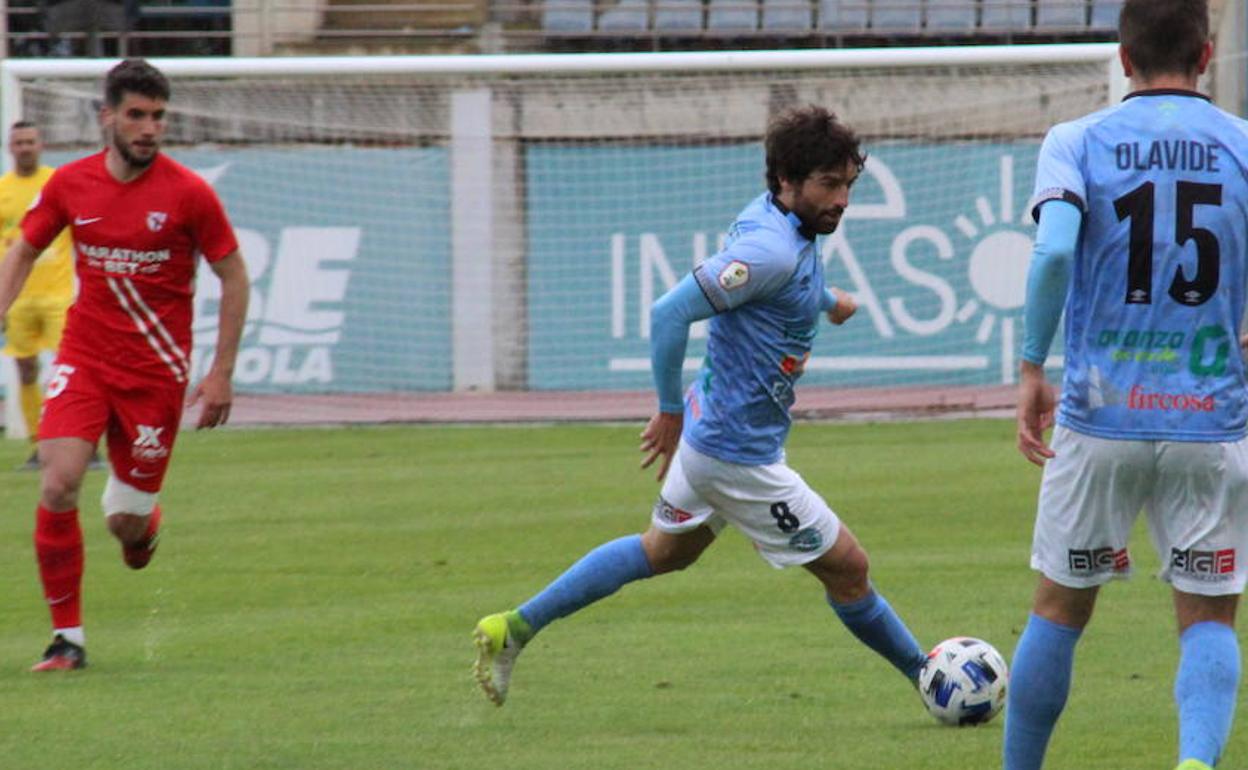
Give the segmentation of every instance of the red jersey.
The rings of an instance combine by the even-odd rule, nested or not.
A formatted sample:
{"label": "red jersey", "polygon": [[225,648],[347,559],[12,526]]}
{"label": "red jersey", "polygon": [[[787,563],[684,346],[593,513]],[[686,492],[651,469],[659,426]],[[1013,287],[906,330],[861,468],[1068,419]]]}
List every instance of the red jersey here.
{"label": "red jersey", "polygon": [[55,172],[20,224],[25,240],[40,251],[67,225],[72,228],[79,293],[69,312],[57,358],[141,376],[163,378],[185,384],[190,377],[194,281],[199,253],[212,263],[238,250],[237,242],[219,199],[202,177],[161,153],[141,176],[124,184],[107,171],[104,151],[63,166]]}

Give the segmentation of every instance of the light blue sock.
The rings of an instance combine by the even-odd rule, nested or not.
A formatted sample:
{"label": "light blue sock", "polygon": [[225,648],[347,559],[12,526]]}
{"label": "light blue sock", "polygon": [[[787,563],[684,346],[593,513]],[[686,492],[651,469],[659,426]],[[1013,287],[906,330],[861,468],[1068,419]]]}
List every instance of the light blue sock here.
{"label": "light blue sock", "polygon": [[1227,741],[1231,730],[1241,669],[1240,653],[1236,633],[1231,627],[1215,622],[1200,622],[1189,627],[1180,636],[1181,655],[1175,683],[1174,693],[1179,712],[1179,760],[1195,759],[1212,766],[1216,764]]}
{"label": "light blue sock", "polygon": [[518,608],[534,635],[550,622],[570,614],[600,599],[610,595],[629,582],[650,577],[653,573],[642,546],[640,535],[630,535],[603,544],[588,553],[534,597]]}
{"label": "light blue sock", "polygon": [[1051,622],[1032,613],[1016,648],[1012,663],[1005,716],[1004,770],[1037,770],[1041,767],[1051,734],[1067,700],[1072,677],[1075,647],[1082,630]]}
{"label": "light blue sock", "polygon": [[866,598],[847,604],[837,604],[828,596],[828,603],[848,629],[862,642],[889,661],[911,681],[917,681],[918,674],[926,659],[926,655],[910,631],[884,598],[873,590]]}

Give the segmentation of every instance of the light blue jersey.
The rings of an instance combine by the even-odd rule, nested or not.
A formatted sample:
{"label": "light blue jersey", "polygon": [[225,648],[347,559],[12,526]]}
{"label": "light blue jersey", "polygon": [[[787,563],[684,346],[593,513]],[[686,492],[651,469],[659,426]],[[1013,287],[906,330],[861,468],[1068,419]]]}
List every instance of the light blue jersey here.
{"label": "light blue jersey", "polygon": [[807,362],[825,302],[824,271],[814,241],[800,232],[801,223],[797,216],[778,207],[768,192],[753,200],[738,216],[729,231],[726,247],[697,267],[692,275],[717,314],[710,319],[707,352],[700,375],[686,393],[683,439],[703,454],[729,462],[750,465],[771,464],[783,460],[783,447],[792,421],[788,411],[794,401],[793,386]]}
{"label": "light blue jersey", "polygon": [[1065,372],[1058,422],[1080,432],[1106,438],[1228,442],[1244,437],[1248,410],[1244,365],[1237,342],[1244,310],[1248,231],[1248,123],[1221,111],[1198,93],[1170,90],[1137,92],[1118,105],[1054,127],[1045,139],[1037,168],[1035,211],[1049,200],[1064,199],[1084,211],[1065,308]]}

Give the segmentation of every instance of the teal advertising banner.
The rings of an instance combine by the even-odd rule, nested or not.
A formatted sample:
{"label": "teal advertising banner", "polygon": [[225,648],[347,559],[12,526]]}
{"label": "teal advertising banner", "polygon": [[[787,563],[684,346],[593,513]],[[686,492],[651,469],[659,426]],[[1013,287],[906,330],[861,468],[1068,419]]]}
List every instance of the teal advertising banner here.
{"label": "teal advertising banner", "polygon": [[[453,382],[449,157],[444,148],[171,149],[170,154],[213,184],[229,211],[255,286],[235,379],[241,392],[328,393],[450,390]],[[823,325],[803,381],[840,386],[985,385],[1012,381],[1021,342],[1021,304],[1034,227],[1027,213],[1038,143],[897,143],[870,144],[869,159],[841,228],[820,244],[829,282],[854,293],[861,310],[844,328]],[[735,213],[764,189],[762,153],[757,143],[698,146],[539,144],[527,146],[519,177],[525,244],[523,316],[517,320],[530,389],[649,389],[649,305],[694,266],[718,249]],[[204,267],[196,297],[194,376],[205,373],[215,341],[218,283]],[[685,367],[694,370],[704,349],[705,325],[693,328]],[[49,152],[45,161],[56,165],[71,157]]]}
{"label": "teal advertising banner", "polygon": [[[820,244],[828,281],[855,294],[860,313],[842,328],[823,324],[803,381],[841,386],[982,385],[1012,382],[1021,341],[1021,310],[1034,227],[1027,210],[1039,143],[874,143],[840,229]],[[530,382],[534,389],[649,388],[648,344],[649,304],[717,247],[737,211],[765,189],[761,148],[754,144],[688,148],[678,147],[545,145],[531,148],[526,155],[529,268]],[[705,329],[694,326],[685,369],[695,368],[704,350]]]}

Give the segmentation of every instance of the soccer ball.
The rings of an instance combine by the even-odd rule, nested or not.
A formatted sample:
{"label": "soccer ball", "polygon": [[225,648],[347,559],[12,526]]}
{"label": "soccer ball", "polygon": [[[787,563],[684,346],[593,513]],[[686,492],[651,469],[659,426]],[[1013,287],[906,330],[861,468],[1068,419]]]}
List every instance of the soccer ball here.
{"label": "soccer ball", "polygon": [[973,637],[954,637],[941,642],[932,649],[919,675],[918,688],[927,710],[942,723],[955,726],[984,724],[995,717],[1005,705],[1008,677],[1008,668],[1000,653],[989,643]]}

